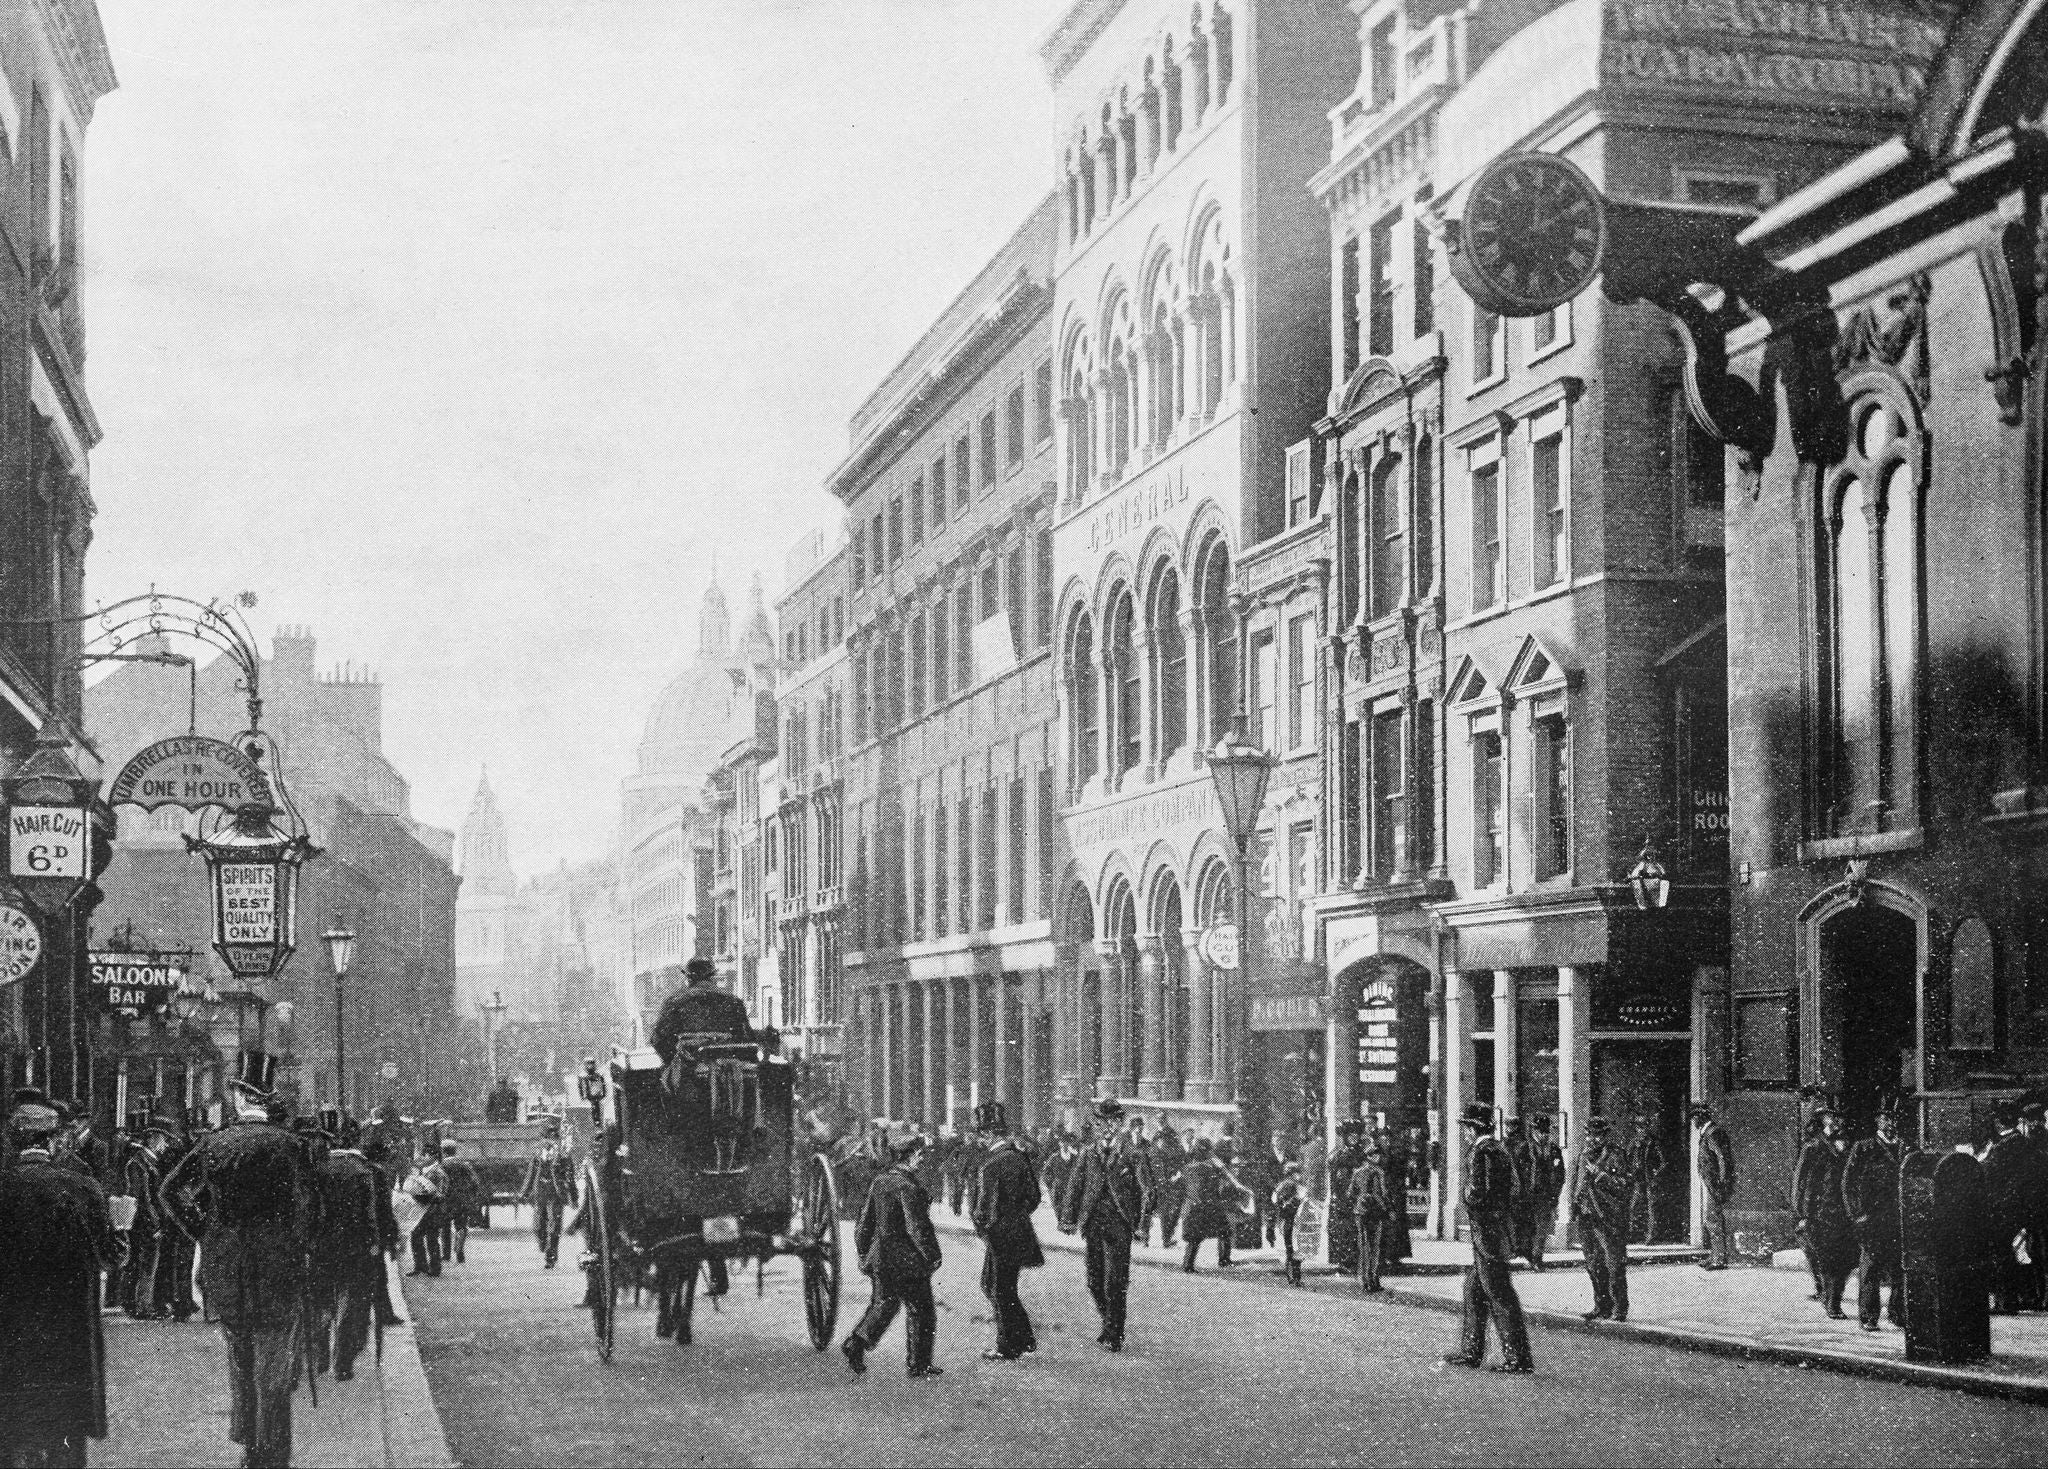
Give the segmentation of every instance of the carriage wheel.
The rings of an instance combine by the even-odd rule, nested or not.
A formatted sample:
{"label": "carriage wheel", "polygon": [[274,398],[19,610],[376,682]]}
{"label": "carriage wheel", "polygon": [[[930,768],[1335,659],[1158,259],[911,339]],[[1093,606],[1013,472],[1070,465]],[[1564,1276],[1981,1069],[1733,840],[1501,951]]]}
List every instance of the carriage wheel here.
{"label": "carriage wheel", "polygon": [[803,1276],[806,1321],[811,1344],[821,1352],[831,1344],[838,1314],[841,1283],[841,1243],[839,1227],[839,1196],[830,1166],[822,1156],[813,1156],[805,1173],[801,1196],[798,1201],[799,1219],[798,1237],[804,1241]]}
{"label": "carriage wheel", "polygon": [[613,1242],[605,1199],[595,1171],[587,1169],[584,1178],[585,1196],[589,1202],[584,1225],[592,1259],[588,1272],[592,1301],[591,1312],[600,1361],[608,1363],[612,1358],[619,1290],[619,1283],[615,1268]]}

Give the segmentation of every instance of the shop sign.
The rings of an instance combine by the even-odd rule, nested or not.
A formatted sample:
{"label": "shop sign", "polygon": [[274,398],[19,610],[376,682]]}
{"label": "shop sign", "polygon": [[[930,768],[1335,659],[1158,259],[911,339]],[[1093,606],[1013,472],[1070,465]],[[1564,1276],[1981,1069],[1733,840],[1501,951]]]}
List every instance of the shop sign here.
{"label": "shop sign", "polygon": [[1684,1004],[1670,997],[1646,992],[1627,995],[1619,1004],[1616,1013],[1620,1026],[1627,1029],[1649,1031],[1677,1031],[1690,1029],[1689,1018]]}
{"label": "shop sign", "polygon": [[1359,1083],[1378,1085],[1398,1085],[1398,1009],[1395,981],[1380,977],[1363,986],[1356,1015],[1357,1023],[1356,1057]]}
{"label": "shop sign", "polygon": [[18,805],[7,810],[8,873],[16,879],[65,879],[82,881],[88,874],[88,813],[84,807],[64,806]]}
{"label": "shop sign", "polygon": [[1204,932],[1201,942],[1201,953],[1213,968],[1225,971],[1236,971],[1240,966],[1240,950],[1238,929],[1233,923],[1212,927]]}
{"label": "shop sign", "polygon": [[1249,1024],[1253,1032],[1319,1030],[1326,1022],[1327,1013],[1323,995],[1307,994],[1252,997]]}
{"label": "shop sign", "polygon": [[215,880],[217,899],[215,947],[236,975],[265,978],[272,977],[290,946],[281,943],[280,864],[266,861],[223,861],[217,866]]}
{"label": "shop sign", "polygon": [[161,740],[139,751],[120,771],[108,793],[109,805],[135,805],[149,811],[168,804],[195,812],[214,806],[234,810],[246,804],[273,804],[269,782],[256,762],[229,742],[206,736],[186,735]]}
{"label": "shop sign", "polygon": [[0,986],[11,985],[27,977],[39,959],[41,948],[41,939],[39,927],[33,915],[23,908],[11,903],[0,903]]}
{"label": "shop sign", "polygon": [[162,1010],[181,989],[185,979],[185,955],[92,951],[88,954],[91,980],[106,1010],[133,1018]]}

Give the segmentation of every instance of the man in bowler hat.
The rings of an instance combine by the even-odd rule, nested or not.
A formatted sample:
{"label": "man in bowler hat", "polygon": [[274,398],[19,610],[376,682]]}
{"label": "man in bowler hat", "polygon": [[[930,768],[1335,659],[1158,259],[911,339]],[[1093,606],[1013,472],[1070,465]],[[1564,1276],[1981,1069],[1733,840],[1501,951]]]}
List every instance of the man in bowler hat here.
{"label": "man in bowler hat", "polygon": [[1534,1370],[1523,1313],[1510,1275],[1516,1189],[1513,1163],[1504,1145],[1493,1134],[1492,1110],[1482,1103],[1465,1106],[1460,1121],[1461,1137],[1469,1149],[1462,1199],[1472,1230],[1472,1261],[1465,1273],[1460,1345],[1441,1360],[1447,1364],[1478,1368],[1484,1362],[1489,1317],[1500,1339],[1502,1358],[1493,1371],[1524,1375]]}
{"label": "man in bowler hat", "polygon": [[906,1313],[906,1351],[908,1375],[914,1379],[936,1377],[943,1373],[932,1361],[936,1330],[936,1308],[930,1283],[943,1258],[930,1218],[931,1197],[916,1175],[928,1139],[914,1134],[891,1145],[891,1164],[872,1183],[856,1228],[855,1243],[863,1272],[871,1278],[871,1301],[860,1322],[842,1344],[842,1352],[855,1374],[866,1372],[865,1359],[902,1308]]}
{"label": "man in bowler hat", "polygon": [[1129,1143],[1121,1125],[1125,1109],[1113,1098],[1104,1098],[1096,1103],[1097,1135],[1087,1146],[1069,1177],[1059,1210],[1061,1232],[1083,1235],[1087,1284],[1102,1324],[1097,1342],[1111,1352],[1120,1352],[1124,1345],[1132,1244],[1146,1231],[1144,1222],[1150,1212],[1151,1180],[1140,1155]]}
{"label": "man in bowler hat", "polygon": [[1880,1287],[1889,1287],[1889,1319],[1894,1326],[1903,1326],[1899,1184],[1906,1146],[1897,1129],[1897,1103],[1887,1098],[1877,1112],[1875,1136],[1858,1141],[1848,1149],[1842,1173],[1843,1202],[1855,1233],[1859,1251],[1858,1317],[1861,1330],[1874,1333],[1880,1329]]}
{"label": "man in bowler hat", "polygon": [[1843,1190],[1848,1147],[1843,1135],[1844,1117],[1838,1105],[1826,1100],[1817,1111],[1821,1124],[1820,1134],[1803,1147],[1795,1174],[1793,1209],[1795,1223],[1805,1242],[1818,1277],[1824,1314],[1833,1319],[1845,1319],[1842,1302],[1849,1273],[1857,1263],[1858,1249]]}
{"label": "man in bowler hat", "polygon": [[1032,1216],[1042,1199],[1033,1159],[1008,1131],[1003,1102],[988,1102],[976,1109],[975,1128],[987,1147],[987,1160],[981,1167],[972,1221],[985,1246],[981,1285],[995,1315],[996,1343],[981,1355],[987,1361],[1010,1361],[1036,1350],[1035,1330],[1018,1292],[1020,1271],[1045,1264]]}
{"label": "man in bowler hat", "polygon": [[1614,1141],[1607,1118],[1595,1117],[1587,1120],[1571,1183],[1571,1218],[1578,1223],[1585,1265],[1592,1283],[1594,1305],[1583,1317],[1589,1322],[1607,1320],[1625,1323],[1629,1310],[1626,1252],[1634,1181],[1627,1152]]}

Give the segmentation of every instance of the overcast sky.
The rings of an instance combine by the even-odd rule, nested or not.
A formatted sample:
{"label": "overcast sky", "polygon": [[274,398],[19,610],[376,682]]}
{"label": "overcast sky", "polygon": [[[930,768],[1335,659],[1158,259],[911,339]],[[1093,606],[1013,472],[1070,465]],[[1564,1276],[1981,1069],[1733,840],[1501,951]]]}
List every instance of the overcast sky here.
{"label": "overcast sky", "polygon": [[1051,185],[1050,93],[1035,48],[1066,0],[99,0],[121,86],[101,103],[88,138],[85,183],[89,386],[107,435],[92,464],[98,517],[87,596],[107,600],[154,584],[196,597],[256,591],[255,627],[310,623],[322,663],[369,664],[386,683],[386,752],[412,781],[416,816],[455,827],[485,763],[511,824],[514,865],[524,873],[605,851],[647,707],[694,650],[695,613],[714,553],[737,619],[755,570],[774,597],[786,548],[808,527],[837,525],[821,476],[844,454],[848,414]]}

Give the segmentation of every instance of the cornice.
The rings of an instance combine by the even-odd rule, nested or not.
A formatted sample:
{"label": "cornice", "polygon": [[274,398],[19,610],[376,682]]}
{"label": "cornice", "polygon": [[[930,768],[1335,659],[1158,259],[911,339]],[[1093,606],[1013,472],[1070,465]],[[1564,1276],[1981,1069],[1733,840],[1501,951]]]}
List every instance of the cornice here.
{"label": "cornice", "polygon": [[88,449],[96,447],[103,437],[103,431],[88,398],[84,385],[64,345],[61,332],[51,312],[38,304],[32,313],[33,335],[39,357],[64,403],[81,438]]}
{"label": "cornice", "polygon": [[73,108],[83,120],[89,122],[98,100],[118,86],[95,0],[33,0],[37,17],[58,61]]}
{"label": "cornice", "polygon": [[1039,47],[1040,57],[1055,88],[1063,81],[1098,35],[1123,8],[1125,0],[1077,0],[1055,24]]}

